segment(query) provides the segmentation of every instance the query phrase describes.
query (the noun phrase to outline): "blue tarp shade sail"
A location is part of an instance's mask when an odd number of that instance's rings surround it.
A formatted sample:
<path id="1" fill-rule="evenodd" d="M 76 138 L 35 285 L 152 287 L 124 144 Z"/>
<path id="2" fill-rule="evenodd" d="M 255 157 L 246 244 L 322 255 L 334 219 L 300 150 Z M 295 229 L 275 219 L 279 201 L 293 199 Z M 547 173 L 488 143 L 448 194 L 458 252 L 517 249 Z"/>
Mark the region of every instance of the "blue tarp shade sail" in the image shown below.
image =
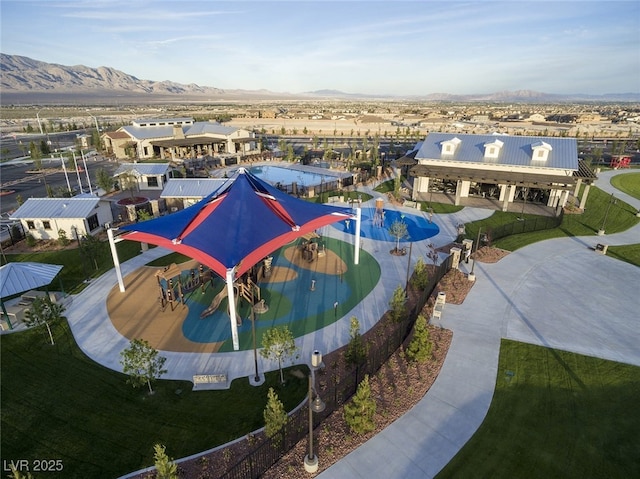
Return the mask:
<path id="1" fill-rule="evenodd" d="M 0 267 L 0 277 L 1 289 L 0 298 L 4 298 L 47 285 L 53 280 L 63 267 L 62 265 L 58 265 L 29 262 L 13 262 Z"/>
<path id="2" fill-rule="evenodd" d="M 235 176 L 203 200 L 181 211 L 162 217 L 122 227 L 126 233 L 123 238 L 157 245 L 179 252 L 208 266 L 224 279 L 227 271 L 235 267 L 236 277 L 241 275 L 275 250 L 301 236 L 321 227 L 352 217 L 351 209 L 307 202 L 284 193 L 253 175 L 241 167 Z"/>

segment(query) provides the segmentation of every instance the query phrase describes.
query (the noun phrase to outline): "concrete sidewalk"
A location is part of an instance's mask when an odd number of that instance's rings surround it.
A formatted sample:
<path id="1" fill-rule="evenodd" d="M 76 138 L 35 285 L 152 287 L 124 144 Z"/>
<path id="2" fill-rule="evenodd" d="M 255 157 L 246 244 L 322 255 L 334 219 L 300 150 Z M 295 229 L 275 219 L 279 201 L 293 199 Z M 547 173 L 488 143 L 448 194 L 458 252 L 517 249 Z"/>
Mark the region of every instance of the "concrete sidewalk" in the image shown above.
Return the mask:
<path id="1" fill-rule="evenodd" d="M 395 246 L 395 242 L 383 242 L 363 239 L 362 248 L 374 256 L 380 265 L 383 273 L 379 282 L 368 296 L 336 322 L 318 331 L 296 339 L 302 362 L 308 361 L 313 350 L 332 351 L 344 345 L 349 341 L 350 318 L 355 315 L 360 321 L 363 332 L 371 328 L 388 309 L 388 301 L 396 287 L 405 285 L 409 258 L 390 255 L 388 251 Z M 100 278 L 93 280 L 87 288 L 74 297 L 73 306 L 67 310 L 67 317 L 76 341 L 83 352 L 93 360 L 111 369 L 121 371 L 120 352 L 128 347 L 130 341 L 119 333 L 109 319 L 106 304 L 106 297 L 117 282 L 115 270 L 111 270 Z M 235 378 L 253 376 L 254 368 L 253 350 L 215 354 L 208 354 L 162 351 L 162 355 L 167 358 L 165 367 L 168 371 L 162 379 L 192 380 L 194 374 L 212 373 L 223 373 L 227 375 L 229 384 Z M 424 241 L 413 243 L 411 270 L 420 256 L 425 257 L 430 241 L 437 247 L 451 243 L 456 238 L 458 224 L 485 218 L 492 214 L 491 210 L 465 209 L 457 213 L 433 216 L 441 230 L 437 236 Z M 147 263 L 171 252 L 162 248 L 153 248 L 122 264 L 122 275 L 125 277 Z M 339 239 L 352 244 L 354 237 L 328 225 L 321 230 L 322 235 Z M 277 363 L 258 357 L 260 373 L 277 369 Z M 362 207 L 374 207 L 376 197 L 384 196 L 372 190 L 367 191 L 375 197 L 364 203 Z M 397 209 L 428 218 L 425 213 L 409 208 L 397 207 Z M 385 209 L 394 209 L 393 205 L 385 204 Z"/>
<path id="2" fill-rule="evenodd" d="M 599 254 L 593 250 L 597 243 L 616 245 L 640 243 L 640 225 L 623 233 L 601 236 L 555 239 L 533 244 L 510 254 L 495 264 L 478 264 L 475 269 L 476 283 L 462 305 L 446 305 L 443 315 L 443 326 L 453 331 L 453 340 L 441 372 L 431 389 L 414 408 L 375 437 L 318 476 L 323 479 L 347 479 L 432 478 L 454 457 L 480 426 L 490 406 L 495 386 L 501 337 L 507 338 L 640 366 L 640 322 L 637 311 L 637 286 L 640 281 L 640 268 Z M 596 185 L 640 210 L 640 201 L 616 191 L 608 181 L 621 171 L 603 172 Z"/>
<path id="3" fill-rule="evenodd" d="M 615 235 L 556 239 L 534 244 L 510 254 L 495 264 L 476 264 L 476 284 L 462 305 L 446 305 L 442 325 L 454 332 L 452 343 L 441 372 L 427 395 L 410 411 L 374 438 L 317 477 L 342 479 L 355 478 L 372 479 L 432 477 L 443 468 L 475 432 L 485 417 L 494 391 L 501 338 L 509 338 L 640 365 L 640 332 L 633 307 L 637 302 L 632 286 L 640 279 L 639 268 L 593 252 L 593 246 L 603 242 L 611 245 L 640 243 L 640 226 Z M 387 254 L 396 244 L 365 240 L 362 247 L 377 258 L 383 272 L 381 279 L 369 296 L 332 325 L 296 340 L 302 361 L 306 361 L 314 350 L 331 351 L 347 343 L 349 338 L 349 318 L 356 316 L 365 332 L 388 310 L 388 301 L 396 287 L 406 283 L 408 259 Z M 107 294 L 117 281 L 113 270 L 96 280 L 75 298 L 66 315 L 78 345 L 93 360 L 120 372 L 120 352 L 128 346 L 129 340 L 118 333 L 109 320 L 105 301 Z M 168 372 L 163 378 L 191 380 L 196 371 L 225 371 L 230 380 L 253 375 L 253 350 L 229 353 L 213 354 L 162 352 Z M 436 237 L 413 244 L 411 270 L 419 257 L 425 258 L 429 242 L 438 247 L 451 243 L 457 236 L 457 225 L 489 217 L 494 211 L 466 208 L 454 214 L 433 216 L 441 231 Z M 163 248 L 154 248 L 123 264 L 123 276 L 167 253 Z M 321 233 L 351 243 L 354 238 L 327 226 Z M 610 177 L 621 172 L 602 173 L 597 186 L 608 192 Z M 260 372 L 278 369 L 277 365 L 259 358 Z M 640 210 L 640 200 L 615 194 Z M 362 206 L 372 206 L 380 194 L 370 190 L 374 198 Z M 397 207 L 411 214 L 425 214 L 410 208 Z"/>

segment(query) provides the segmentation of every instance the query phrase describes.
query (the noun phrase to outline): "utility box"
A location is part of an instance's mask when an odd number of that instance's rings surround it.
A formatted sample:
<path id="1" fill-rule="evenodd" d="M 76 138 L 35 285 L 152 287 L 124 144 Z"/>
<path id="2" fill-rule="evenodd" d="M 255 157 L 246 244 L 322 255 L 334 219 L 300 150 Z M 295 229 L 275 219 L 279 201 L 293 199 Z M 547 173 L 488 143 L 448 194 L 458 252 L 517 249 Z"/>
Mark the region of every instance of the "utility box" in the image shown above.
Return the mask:
<path id="1" fill-rule="evenodd" d="M 601 254 L 606 255 L 608 247 L 608 245 L 604 244 L 597 244 L 595 248 L 595 250 L 596 252 Z"/>

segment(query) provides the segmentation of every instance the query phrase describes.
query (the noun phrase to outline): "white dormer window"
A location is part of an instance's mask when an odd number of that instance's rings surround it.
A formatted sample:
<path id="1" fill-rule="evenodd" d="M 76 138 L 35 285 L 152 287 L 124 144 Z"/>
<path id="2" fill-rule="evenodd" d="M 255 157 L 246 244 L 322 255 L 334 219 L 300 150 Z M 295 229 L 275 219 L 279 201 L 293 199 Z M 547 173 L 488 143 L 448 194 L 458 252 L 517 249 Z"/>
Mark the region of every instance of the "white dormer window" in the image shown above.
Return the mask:
<path id="1" fill-rule="evenodd" d="M 442 155 L 453 155 L 461 141 L 459 138 L 455 137 L 453 139 L 444 141 L 442 143 Z"/>
<path id="2" fill-rule="evenodd" d="M 552 150 L 552 146 L 543 141 L 537 141 L 531 145 L 532 151 L 533 152 L 532 157 L 533 160 L 542 161 L 547 161 L 549 154 Z"/>
<path id="3" fill-rule="evenodd" d="M 484 144 L 485 152 L 484 157 L 492 159 L 498 158 L 502 147 L 505 143 L 497 139 L 495 139 L 492 141 Z"/>

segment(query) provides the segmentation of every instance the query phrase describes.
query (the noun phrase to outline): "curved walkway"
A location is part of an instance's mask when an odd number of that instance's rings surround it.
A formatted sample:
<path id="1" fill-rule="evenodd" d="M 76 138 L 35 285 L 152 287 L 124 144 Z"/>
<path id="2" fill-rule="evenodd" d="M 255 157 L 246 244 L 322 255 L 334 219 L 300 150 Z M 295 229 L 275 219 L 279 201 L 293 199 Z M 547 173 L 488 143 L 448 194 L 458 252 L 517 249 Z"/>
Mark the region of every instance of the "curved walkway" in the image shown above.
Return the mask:
<path id="1" fill-rule="evenodd" d="M 428 393 L 414 408 L 375 437 L 318 476 L 323 479 L 337 478 L 344 479 L 430 478 L 435 476 L 473 435 L 484 419 L 494 392 L 501 338 L 507 338 L 640 366 L 640 321 L 637 314 L 637 286 L 640 279 L 640 271 L 638 267 L 595 253 L 593 249 L 598 242 L 613 245 L 640 243 L 640 224 L 622 233 L 602 236 L 561 238 L 536 243 L 511 253 L 496 264 L 478 264 L 475 269 L 476 283 L 462 305 L 446 305 L 442 318 L 443 326 L 454 331 L 452 343 L 440 374 Z M 616 190 L 610 185 L 610 178 L 622 171 L 601 172 L 596 185 L 640 210 L 640 201 Z"/>
<path id="2" fill-rule="evenodd" d="M 404 286 L 407 274 L 408 258 L 389 255 L 388 251 L 395 246 L 395 242 L 383 242 L 364 239 L 361 247 L 372 254 L 381 265 L 382 277 L 371 293 L 359 304 L 330 326 L 296 339 L 302 361 L 306 361 L 314 350 L 332 351 L 348 343 L 349 337 L 350 318 L 355 315 L 360 321 L 363 332 L 371 328 L 388 308 L 388 301 L 397 286 Z M 111 369 L 121 371 L 120 352 L 128 347 L 129 339 L 120 334 L 109 319 L 106 303 L 107 295 L 117 282 L 115 270 L 111 270 L 95 280 L 73 299 L 73 304 L 67 311 L 67 318 L 77 343 L 83 352 L 93 360 Z M 227 374 L 229 384 L 235 378 L 251 376 L 254 371 L 253 350 L 214 354 L 162 351 L 162 355 L 167 358 L 165 367 L 168 371 L 162 379 L 192 380 L 194 374 L 223 372 Z M 465 209 L 454 214 L 433 216 L 441 230 L 436 237 L 413 243 L 412 268 L 419 256 L 426 257 L 427 246 L 430 241 L 437 247 L 450 243 L 457 237 L 457 224 L 489 217 L 492 211 L 477 209 Z M 162 248 L 153 248 L 120 265 L 124 277 L 153 260 L 171 252 Z M 353 244 L 353 236 L 327 225 L 321 233 Z M 258 358 L 260 372 L 277 370 L 277 363 Z M 384 196 L 366 187 L 365 191 L 375 197 L 364 203 L 362 207 L 374 207 L 376 197 Z M 412 209 L 400 207 L 396 209 L 427 218 L 426 213 Z M 385 203 L 386 210 L 395 208 Z"/>

